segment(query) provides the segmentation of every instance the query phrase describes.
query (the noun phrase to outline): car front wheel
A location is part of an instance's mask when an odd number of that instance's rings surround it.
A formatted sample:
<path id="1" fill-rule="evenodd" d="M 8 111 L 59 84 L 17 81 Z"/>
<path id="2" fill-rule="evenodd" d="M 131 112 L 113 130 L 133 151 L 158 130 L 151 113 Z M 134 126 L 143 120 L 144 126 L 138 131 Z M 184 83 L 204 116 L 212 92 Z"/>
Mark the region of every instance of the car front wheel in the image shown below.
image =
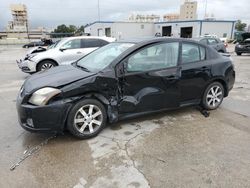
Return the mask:
<path id="1" fill-rule="evenodd" d="M 44 60 L 46 61 L 42 61 L 41 64 L 40 62 L 37 68 L 37 71 L 43 71 L 51 68 L 56 66 L 56 63 L 52 61 L 48 60 Z"/>
<path id="2" fill-rule="evenodd" d="M 67 124 L 67 129 L 75 136 L 81 139 L 85 139 L 97 136 L 105 126 L 106 124 L 107 116 L 105 107 L 98 101 L 94 99 L 86 99 L 77 103 L 71 110 L 68 117 Z"/>
<path id="3" fill-rule="evenodd" d="M 235 53 L 239 56 L 243 53 L 238 52 Z"/>
<path id="4" fill-rule="evenodd" d="M 224 96 L 224 88 L 221 83 L 217 82 L 213 82 L 207 87 L 204 93 L 202 101 L 202 105 L 205 109 L 209 110 L 213 110 L 218 108 L 221 104 L 223 100 Z"/>

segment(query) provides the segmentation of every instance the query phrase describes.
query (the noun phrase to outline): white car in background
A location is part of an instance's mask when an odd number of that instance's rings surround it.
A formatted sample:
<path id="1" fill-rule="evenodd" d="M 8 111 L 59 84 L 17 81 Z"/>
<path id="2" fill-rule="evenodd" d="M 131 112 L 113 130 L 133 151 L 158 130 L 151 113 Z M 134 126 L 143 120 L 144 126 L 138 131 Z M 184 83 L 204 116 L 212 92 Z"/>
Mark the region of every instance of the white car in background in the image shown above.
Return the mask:
<path id="1" fill-rule="evenodd" d="M 78 37 L 73 37 L 65 38 L 57 42 L 49 47 L 46 51 L 29 53 L 26 56 L 23 60 L 17 60 L 18 67 L 24 72 L 29 73 L 33 73 L 51 68 L 55 66 L 62 65 L 70 64 L 93 51 L 98 48 L 106 45 L 116 40 L 115 38 L 107 37 L 84 36 L 80 36 Z"/>

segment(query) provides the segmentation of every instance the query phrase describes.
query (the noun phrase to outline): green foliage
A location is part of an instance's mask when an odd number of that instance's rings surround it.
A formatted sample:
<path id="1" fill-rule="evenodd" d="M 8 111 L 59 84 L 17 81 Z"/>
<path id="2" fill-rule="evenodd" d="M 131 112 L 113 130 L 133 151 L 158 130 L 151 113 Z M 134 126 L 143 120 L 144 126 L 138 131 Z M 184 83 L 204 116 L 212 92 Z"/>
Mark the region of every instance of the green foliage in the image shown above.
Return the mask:
<path id="1" fill-rule="evenodd" d="M 241 20 L 237 20 L 236 24 L 235 25 L 235 29 L 238 31 L 244 31 L 247 25 L 246 23 L 242 23 L 242 21 Z"/>
<path id="2" fill-rule="evenodd" d="M 51 33 L 51 37 L 55 38 L 66 37 L 75 36 L 79 36 L 83 34 L 84 32 L 84 26 L 82 26 L 78 27 L 74 25 L 70 25 L 68 26 L 64 24 L 60 24 L 62 25 L 58 25 L 56 29 Z"/>
<path id="3" fill-rule="evenodd" d="M 53 32 L 54 33 L 73 33 L 71 34 L 79 33 L 83 33 L 84 31 L 84 26 L 76 27 L 78 26 L 73 25 L 65 26 L 67 25 L 63 24 L 58 26 L 57 27 Z"/>

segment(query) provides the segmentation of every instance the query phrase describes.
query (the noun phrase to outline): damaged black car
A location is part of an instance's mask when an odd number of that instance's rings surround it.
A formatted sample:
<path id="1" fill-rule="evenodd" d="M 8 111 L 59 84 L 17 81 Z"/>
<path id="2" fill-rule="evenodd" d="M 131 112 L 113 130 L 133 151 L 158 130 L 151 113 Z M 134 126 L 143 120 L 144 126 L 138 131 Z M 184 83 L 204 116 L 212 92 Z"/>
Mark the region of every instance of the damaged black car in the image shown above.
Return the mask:
<path id="1" fill-rule="evenodd" d="M 190 105 L 199 105 L 208 110 L 213 110 L 219 107 L 222 102 L 224 97 L 228 96 L 229 91 L 233 88 L 235 77 L 234 67 L 230 57 L 225 57 L 219 54 L 209 46 L 189 40 L 168 38 L 153 38 L 155 39 L 122 41 L 113 43 L 98 49 L 74 63 L 70 65 L 56 67 L 47 71 L 37 73 L 29 77 L 23 85 L 18 95 L 17 102 L 17 109 L 20 123 L 23 128 L 29 131 L 45 132 L 49 131 L 56 132 L 61 132 L 67 129 L 75 136 L 79 138 L 88 138 L 96 136 L 103 129 L 107 123 L 113 123 L 119 120 L 149 113 L 178 108 Z"/>

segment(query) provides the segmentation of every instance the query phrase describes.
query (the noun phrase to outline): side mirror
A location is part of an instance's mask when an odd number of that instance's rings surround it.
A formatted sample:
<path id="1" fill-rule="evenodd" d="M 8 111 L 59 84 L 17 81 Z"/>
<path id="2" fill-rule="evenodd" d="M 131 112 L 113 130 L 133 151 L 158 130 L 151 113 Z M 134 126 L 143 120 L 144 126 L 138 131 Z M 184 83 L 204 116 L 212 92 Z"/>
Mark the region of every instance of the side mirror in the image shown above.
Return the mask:
<path id="1" fill-rule="evenodd" d="M 68 49 L 66 48 L 60 48 L 59 50 L 62 52 Z"/>

